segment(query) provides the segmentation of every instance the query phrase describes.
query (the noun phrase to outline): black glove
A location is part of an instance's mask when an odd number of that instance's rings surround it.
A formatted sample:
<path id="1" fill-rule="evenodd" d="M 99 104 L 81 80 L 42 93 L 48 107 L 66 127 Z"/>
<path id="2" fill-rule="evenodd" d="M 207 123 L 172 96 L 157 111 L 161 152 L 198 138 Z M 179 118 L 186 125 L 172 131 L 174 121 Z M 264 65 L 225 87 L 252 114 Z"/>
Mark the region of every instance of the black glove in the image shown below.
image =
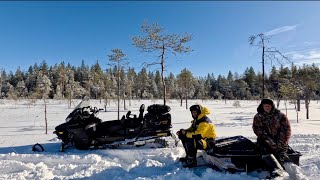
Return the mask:
<path id="1" fill-rule="evenodd" d="M 176 134 L 179 136 L 180 135 L 186 135 L 187 131 L 184 129 L 180 129 L 179 132 L 178 130 Z"/>
<path id="2" fill-rule="evenodd" d="M 185 136 L 187 132 L 185 129 L 181 129 L 180 131 L 181 135 L 184 135 Z"/>

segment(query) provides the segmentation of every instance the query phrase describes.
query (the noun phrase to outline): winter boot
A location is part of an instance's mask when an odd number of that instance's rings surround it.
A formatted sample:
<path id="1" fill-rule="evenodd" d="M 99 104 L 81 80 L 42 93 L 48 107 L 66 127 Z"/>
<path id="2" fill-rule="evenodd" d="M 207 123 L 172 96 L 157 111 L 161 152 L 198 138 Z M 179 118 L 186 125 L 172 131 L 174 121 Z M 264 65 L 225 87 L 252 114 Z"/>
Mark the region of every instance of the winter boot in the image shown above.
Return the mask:
<path id="1" fill-rule="evenodd" d="M 185 161 L 183 165 L 183 167 L 189 168 L 194 167 L 198 166 L 197 165 L 197 161 L 195 157 L 191 157 L 187 156 L 185 159 Z"/>
<path id="2" fill-rule="evenodd" d="M 263 155 L 262 158 L 266 164 L 269 168 L 270 172 L 270 177 L 272 178 L 279 177 L 283 177 L 288 176 L 288 173 L 286 172 L 278 161 L 273 154 L 269 154 L 267 155 Z"/>
<path id="3" fill-rule="evenodd" d="M 187 157 L 188 156 L 179 158 L 179 161 L 182 162 L 186 162 L 187 161 Z"/>

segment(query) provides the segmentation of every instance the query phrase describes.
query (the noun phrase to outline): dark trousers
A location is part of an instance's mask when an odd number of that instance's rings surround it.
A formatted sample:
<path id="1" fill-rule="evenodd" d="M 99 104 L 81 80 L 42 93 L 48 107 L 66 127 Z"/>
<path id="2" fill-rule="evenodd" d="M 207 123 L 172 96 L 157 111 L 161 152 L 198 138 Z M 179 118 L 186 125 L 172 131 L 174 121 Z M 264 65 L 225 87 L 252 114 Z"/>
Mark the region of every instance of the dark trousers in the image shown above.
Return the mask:
<path id="1" fill-rule="evenodd" d="M 259 152 L 264 155 L 271 154 L 273 154 L 278 161 L 283 167 L 284 162 L 289 160 L 288 155 L 287 157 L 288 145 L 285 145 L 281 147 L 279 147 L 275 149 L 270 148 L 270 147 L 265 141 L 258 139 L 257 142 L 257 147 Z"/>
<path id="2" fill-rule="evenodd" d="M 189 157 L 196 158 L 198 148 L 200 150 L 205 150 L 204 148 L 203 141 L 202 142 L 201 138 L 193 137 L 195 138 L 187 138 L 187 137 L 183 135 L 178 135 L 179 139 L 181 140 L 187 156 Z M 206 142 L 207 142 L 207 146 L 206 150 L 210 149 L 212 149 L 214 145 L 214 139 L 207 139 Z"/>

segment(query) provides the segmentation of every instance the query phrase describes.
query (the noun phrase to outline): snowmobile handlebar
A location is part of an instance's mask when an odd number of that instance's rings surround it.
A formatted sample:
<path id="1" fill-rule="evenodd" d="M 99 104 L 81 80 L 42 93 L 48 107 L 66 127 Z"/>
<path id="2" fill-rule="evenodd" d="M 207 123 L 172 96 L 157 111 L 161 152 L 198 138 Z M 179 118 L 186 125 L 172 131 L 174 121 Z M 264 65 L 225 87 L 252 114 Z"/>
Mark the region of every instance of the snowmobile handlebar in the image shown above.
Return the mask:
<path id="1" fill-rule="evenodd" d="M 90 108 L 90 112 L 94 113 L 92 114 L 97 114 L 98 112 L 103 110 L 105 109 L 99 108 L 99 109 L 96 107 L 92 107 L 94 108 Z"/>
<path id="2" fill-rule="evenodd" d="M 90 106 L 85 106 L 87 107 L 82 107 L 81 110 L 81 112 L 84 112 L 85 109 L 90 109 Z"/>
<path id="3" fill-rule="evenodd" d="M 131 115 L 131 118 L 137 118 L 137 115 L 135 114 L 131 114 L 131 111 L 129 110 L 126 115 L 126 118 L 129 119 Z"/>
<path id="4" fill-rule="evenodd" d="M 90 112 L 95 115 L 100 111 L 105 109 L 98 108 L 100 109 L 96 108 L 98 107 L 93 107 L 93 108 L 90 106 L 85 106 L 87 107 L 82 107 L 80 113 L 83 114 L 86 112 L 88 113 L 89 112 L 85 110 L 88 109 L 89 111 Z"/>

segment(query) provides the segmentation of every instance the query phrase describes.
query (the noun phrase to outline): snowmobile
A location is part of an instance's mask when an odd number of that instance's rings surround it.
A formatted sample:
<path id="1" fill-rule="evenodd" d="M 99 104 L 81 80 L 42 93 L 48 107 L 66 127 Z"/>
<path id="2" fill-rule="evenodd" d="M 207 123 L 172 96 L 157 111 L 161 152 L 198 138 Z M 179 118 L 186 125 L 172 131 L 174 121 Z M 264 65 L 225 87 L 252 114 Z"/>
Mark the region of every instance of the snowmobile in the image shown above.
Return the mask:
<path id="1" fill-rule="evenodd" d="M 248 172 L 258 170 L 267 170 L 268 168 L 266 163 L 262 157 L 263 155 L 259 153 L 256 147 L 256 143 L 253 142 L 249 139 L 245 137 L 241 136 L 236 136 L 232 137 L 229 137 L 216 140 L 215 148 L 204 153 L 204 159 L 208 162 L 210 166 L 215 167 L 215 169 L 222 171 L 235 172 Z M 292 149 L 293 148 L 289 147 L 287 154 L 291 162 L 299 167 L 299 160 L 301 153 Z"/>
<path id="2" fill-rule="evenodd" d="M 177 139 L 170 129 L 172 128 L 171 121 L 170 107 L 165 105 L 156 104 L 150 105 L 147 109 L 148 113 L 144 114 L 145 106 L 143 103 L 140 107 L 138 116 L 133 114 L 129 111 L 119 120 L 103 121 L 96 115 L 103 109 L 99 109 L 96 107 L 90 107 L 89 98 L 85 97 L 66 118 L 66 122 L 57 126 L 54 132 L 58 138 L 62 140 L 60 151 L 63 151 L 67 148 L 73 146 L 78 149 L 105 148 L 111 147 L 114 148 L 124 144 L 133 144 L 137 142 L 145 142 L 149 140 L 153 140 L 165 146 L 167 142 L 163 137 L 167 137 L 171 136 L 177 143 Z M 140 143 L 139 145 L 144 145 Z"/>

